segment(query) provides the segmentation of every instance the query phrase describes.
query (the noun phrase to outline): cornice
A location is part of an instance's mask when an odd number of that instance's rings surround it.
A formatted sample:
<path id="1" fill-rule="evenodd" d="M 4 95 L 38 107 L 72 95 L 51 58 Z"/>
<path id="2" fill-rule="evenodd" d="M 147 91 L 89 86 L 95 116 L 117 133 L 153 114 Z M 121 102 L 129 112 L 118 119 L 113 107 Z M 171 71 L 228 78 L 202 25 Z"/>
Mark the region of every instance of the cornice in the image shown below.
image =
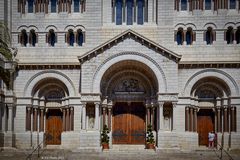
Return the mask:
<path id="1" fill-rule="evenodd" d="M 65 69 L 80 69 L 80 64 L 78 63 L 61 63 L 63 64 L 59 63 L 37 63 L 33 64 L 29 63 L 21 63 L 19 64 L 18 65 L 18 70 L 37 70 L 54 69 L 60 69 L 58 70 Z"/>
<path id="2" fill-rule="evenodd" d="M 240 68 L 240 61 L 229 61 L 225 62 L 221 61 L 181 61 L 180 63 L 179 61 L 178 68 L 181 69 L 190 69 L 207 68 Z"/>

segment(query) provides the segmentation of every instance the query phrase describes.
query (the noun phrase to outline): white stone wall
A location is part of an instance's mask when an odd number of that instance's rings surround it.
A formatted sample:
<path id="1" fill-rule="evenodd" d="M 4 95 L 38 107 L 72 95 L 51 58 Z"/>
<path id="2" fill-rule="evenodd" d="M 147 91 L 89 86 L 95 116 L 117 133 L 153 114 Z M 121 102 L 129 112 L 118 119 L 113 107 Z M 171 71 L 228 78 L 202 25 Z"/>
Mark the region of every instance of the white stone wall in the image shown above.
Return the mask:
<path id="1" fill-rule="evenodd" d="M 77 57 L 82 55 L 126 30 L 131 29 L 151 40 L 173 51 L 182 56 L 181 62 L 186 61 L 228 62 L 233 61 L 240 62 L 240 44 L 235 44 L 227 45 L 224 39 L 224 31 L 229 24 L 236 29 L 239 25 L 240 14 L 236 11 L 219 10 L 219 12 L 205 11 L 196 11 L 192 12 L 180 11 L 181 12 L 174 11 L 174 1 L 159 0 L 157 9 L 156 11 L 152 0 L 149 0 L 149 9 L 148 22 L 143 25 L 137 25 L 135 24 L 131 26 L 123 25 L 116 26 L 112 21 L 110 12 L 112 12 L 110 0 L 86 0 L 86 12 L 82 13 L 48 13 L 50 14 L 39 13 L 35 14 L 31 13 L 21 14 L 17 12 L 17 1 L 12 1 L 12 38 L 13 46 L 18 48 L 17 58 L 20 64 L 80 64 Z M 158 134 L 158 140 L 159 148 L 195 149 L 198 145 L 198 137 L 197 133 L 185 132 L 185 106 L 190 104 L 190 90 L 189 86 L 193 85 L 202 76 L 215 76 L 223 80 L 231 89 L 232 96 L 236 97 L 240 96 L 236 89 L 240 89 L 240 72 L 239 68 L 229 68 L 213 69 L 218 72 L 207 71 L 209 69 L 179 69 L 176 63 L 131 39 L 126 39 L 97 56 L 92 58 L 83 64 L 81 70 L 76 69 L 50 70 L 19 70 L 16 75 L 14 86 L 14 92 L 17 98 L 16 112 L 16 116 L 14 120 L 14 131 L 16 135 L 15 147 L 20 148 L 27 148 L 35 146 L 39 140 L 43 140 L 43 135 L 40 134 L 40 139 L 36 133 L 25 132 L 25 106 L 32 103 L 30 98 L 33 86 L 43 79 L 47 78 L 51 76 L 55 76 L 67 86 L 71 95 L 69 104 L 74 105 L 74 132 L 67 132 L 62 134 L 62 148 L 78 148 L 82 149 L 91 148 L 99 149 L 100 145 L 100 134 L 98 131 L 94 132 L 88 132 L 81 130 L 81 115 L 82 117 L 81 93 L 90 93 L 96 91 L 93 87 L 94 75 L 96 71 L 109 57 L 125 52 L 135 52 L 153 59 L 159 65 L 163 72 L 166 79 L 166 84 L 167 90 L 162 93 L 179 93 L 179 98 L 176 106 L 175 125 L 175 130 L 169 133 L 165 132 Z M 85 30 L 86 34 L 85 44 L 81 47 L 69 47 L 65 42 L 65 34 L 69 25 L 75 28 L 79 26 Z M 174 40 L 174 32 L 180 25 L 184 28 L 191 27 L 196 31 L 196 42 L 189 46 L 185 44 L 178 46 Z M 18 35 L 22 29 L 30 30 L 35 29 L 38 34 L 38 43 L 36 47 L 21 47 L 18 43 Z M 203 34 L 208 26 L 213 26 L 216 31 L 216 41 L 211 45 L 206 45 L 203 39 Z M 56 47 L 48 47 L 45 40 L 47 31 L 52 25 L 55 29 L 58 37 Z M 237 115 L 237 132 L 231 134 L 231 148 L 239 148 L 240 144 L 240 117 Z M 7 144 L 12 137 L 4 133 L 0 133 L 0 143 L 5 140 Z M 3 12 L 4 1 L 0 1 L 0 20 L 4 19 Z M 237 114 L 240 115 L 240 100 L 236 98 L 233 104 L 237 106 Z M 207 70 L 198 77 L 192 78 L 195 74 L 203 70 Z M 190 85 L 186 85 L 187 81 L 192 79 Z M 157 73 L 157 68 L 150 68 Z M 119 55 L 119 61 L 124 59 Z M 158 85 L 162 88 L 162 82 Z M 99 81 L 103 77 L 98 77 Z"/>
<path id="2" fill-rule="evenodd" d="M 88 0 L 86 6 L 86 12 L 82 13 L 59 13 L 61 14 L 51 13 L 47 14 L 39 13 L 35 14 L 31 13 L 21 14 L 17 12 L 17 1 L 13 1 L 12 26 L 13 42 L 14 46 L 20 46 L 17 43 L 17 35 L 23 27 L 27 28 L 27 31 L 35 27 L 39 35 L 39 40 L 38 47 L 29 49 L 30 48 L 19 47 L 18 57 L 21 62 L 41 62 L 47 55 L 48 59 L 48 62 L 77 62 L 76 56 L 81 55 L 125 30 L 130 28 L 137 31 L 137 32 L 183 56 L 181 61 L 234 61 L 240 58 L 239 50 L 240 44 L 235 44 L 227 45 L 224 41 L 224 30 L 229 23 L 236 29 L 239 24 L 239 15 L 237 11 L 221 11 L 217 12 L 205 11 L 192 12 L 180 11 L 181 12 L 174 11 L 174 2 L 162 0 L 158 2 L 157 18 L 157 22 L 155 22 L 151 15 L 155 12 L 151 7 L 152 1 L 149 1 L 149 23 L 142 25 L 131 25 L 133 26 L 121 25 L 117 26 L 111 22 L 111 15 L 112 11 L 110 1 L 104 1 L 102 5 L 100 0 Z M 86 31 L 86 42 L 83 47 L 68 47 L 64 40 L 65 28 L 71 25 L 75 27 L 79 25 L 84 27 Z M 196 31 L 196 41 L 194 44 L 189 46 L 185 45 L 178 46 L 174 40 L 174 30 L 181 24 L 185 29 L 190 26 Z M 47 47 L 45 40 L 46 28 L 51 25 L 57 27 L 58 41 L 55 48 Z M 217 30 L 217 41 L 212 45 L 206 45 L 203 41 L 203 31 L 206 30 L 207 26 L 214 26 Z"/>

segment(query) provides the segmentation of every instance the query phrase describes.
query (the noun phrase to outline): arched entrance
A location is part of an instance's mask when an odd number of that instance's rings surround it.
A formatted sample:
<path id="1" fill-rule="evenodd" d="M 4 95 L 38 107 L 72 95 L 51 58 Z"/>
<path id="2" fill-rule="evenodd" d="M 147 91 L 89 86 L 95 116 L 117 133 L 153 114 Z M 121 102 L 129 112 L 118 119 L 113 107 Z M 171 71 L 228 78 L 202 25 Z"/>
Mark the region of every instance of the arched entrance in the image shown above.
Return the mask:
<path id="1" fill-rule="evenodd" d="M 228 118 L 229 110 L 230 108 L 228 104 L 229 104 L 227 97 L 230 96 L 230 90 L 229 88 L 224 81 L 216 77 L 205 77 L 196 82 L 193 87 L 191 93 L 194 98 L 195 102 L 195 106 L 197 109 L 193 107 L 190 107 L 189 110 L 190 115 L 188 116 L 190 120 L 189 125 L 189 129 L 193 131 L 197 128 L 197 130 L 199 138 L 199 145 L 209 146 L 208 145 L 208 133 L 212 131 L 217 132 L 227 131 L 228 133 L 229 127 L 229 116 Z M 197 112 L 196 116 L 198 116 L 196 118 L 194 112 Z"/>
<path id="2" fill-rule="evenodd" d="M 112 66 L 105 72 L 101 81 L 101 91 L 103 98 L 113 103 L 112 114 L 112 126 L 108 126 L 112 128 L 112 140 L 113 144 L 145 144 L 145 135 L 146 125 L 151 122 L 147 120 L 152 118 L 151 123 L 154 124 L 155 120 L 155 113 L 151 112 L 151 115 L 148 115 L 146 111 L 146 106 L 151 107 L 152 103 L 157 100 L 158 84 L 157 79 L 152 70 L 146 65 L 140 62 L 132 60 L 127 60 L 116 63 Z"/>
<path id="3" fill-rule="evenodd" d="M 27 118 L 30 122 L 26 124 L 30 126 L 27 128 L 31 128 L 31 120 L 33 119 L 33 132 L 38 131 L 44 135 L 44 141 L 46 145 L 61 145 L 61 136 L 62 132 L 67 131 L 73 130 L 73 108 L 68 105 L 68 100 L 67 98 L 69 95 L 68 89 L 64 83 L 58 79 L 49 77 L 41 80 L 35 85 L 32 91 L 33 101 L 33 107 L 34 108 L 30 107 L 26 110 L 30 113 L 27 113 Z M 33 114 L 31 117 L 31 112 Z"/>

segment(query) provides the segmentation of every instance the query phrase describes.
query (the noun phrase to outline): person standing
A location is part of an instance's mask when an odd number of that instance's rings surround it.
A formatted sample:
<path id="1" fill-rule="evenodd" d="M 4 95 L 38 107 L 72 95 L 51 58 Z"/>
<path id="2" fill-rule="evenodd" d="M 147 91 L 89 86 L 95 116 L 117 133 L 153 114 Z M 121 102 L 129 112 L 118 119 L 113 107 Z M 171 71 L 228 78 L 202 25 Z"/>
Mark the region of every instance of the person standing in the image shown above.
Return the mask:
<path id="1" fill-rule="evenodd" d="M 208 139 L 209 143 L 208 147 L 211 148 L 215 147 L 214 146 L 215 135 L 213 131 L 212 131 L 208 133 Z"/>

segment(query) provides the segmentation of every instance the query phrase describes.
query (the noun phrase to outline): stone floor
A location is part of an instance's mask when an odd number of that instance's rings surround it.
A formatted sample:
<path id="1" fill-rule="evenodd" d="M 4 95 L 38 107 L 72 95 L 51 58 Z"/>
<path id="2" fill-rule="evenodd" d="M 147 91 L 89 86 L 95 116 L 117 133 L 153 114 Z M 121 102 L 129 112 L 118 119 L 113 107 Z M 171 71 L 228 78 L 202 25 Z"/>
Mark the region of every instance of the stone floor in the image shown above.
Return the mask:
<path id="1" fill-rule="evenodd" d="M 37 157 L 37 153 L 33 154 L 33 155 L 30 159 L 53 160 L 141 160 L 196 160 L 218 160 L 221 152 L 214 150 L 205 150 L 188 152 L 176 151 L 163 151 L 143 150 L 112 150 L 100 152 L 88 151 L 82 151 L 76 152 L 78 151 L 63 150 L 57 149 L 59 150 L 53 150 L 50 149 L 46 150 L 41 150 L 39 159 Z M 2 150 L 0 153 L 0 160 L 26 160 L 28 155 L 32 152 L 29 150 Z M 240 160 L 240 151 L 230 151 L 229 153 L 234 160 Z M 227 154 L 223 154 L 223 160 L 230 160 L 226 155 Z"/>

